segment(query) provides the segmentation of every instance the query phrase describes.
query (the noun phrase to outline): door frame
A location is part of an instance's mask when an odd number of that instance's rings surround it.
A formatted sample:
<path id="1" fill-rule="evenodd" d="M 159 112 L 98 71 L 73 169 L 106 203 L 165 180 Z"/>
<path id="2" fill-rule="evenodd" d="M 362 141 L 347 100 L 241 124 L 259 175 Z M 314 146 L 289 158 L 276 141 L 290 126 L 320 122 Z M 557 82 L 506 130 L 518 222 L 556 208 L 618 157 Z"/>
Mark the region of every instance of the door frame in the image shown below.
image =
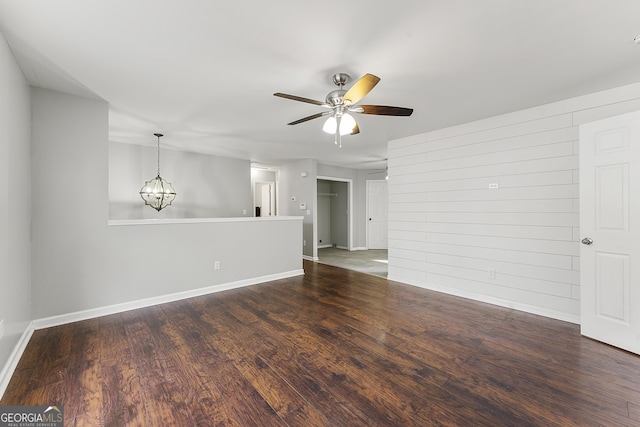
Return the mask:
<path id="1" fill-rule="evenodd" d="M 348 229 L 347 238 L 349 251 L 353 251 L 353 179 L 317 175 L 316 178 L 316 189 L 317 187 L 317 181 L 320 180 L 340 182 L 347 182 L 348 204 L 348 224 L 347 222 Z M 314 238 L 313 245 L 313 256 L 316 260 L 318 256 L 317 227 L 317 218 L 318 214 L 317 207 L 318 205 L 317 200 L 314 204 L 313 233 Z M 318 197 L 316 193 L 316 199 Z"/>

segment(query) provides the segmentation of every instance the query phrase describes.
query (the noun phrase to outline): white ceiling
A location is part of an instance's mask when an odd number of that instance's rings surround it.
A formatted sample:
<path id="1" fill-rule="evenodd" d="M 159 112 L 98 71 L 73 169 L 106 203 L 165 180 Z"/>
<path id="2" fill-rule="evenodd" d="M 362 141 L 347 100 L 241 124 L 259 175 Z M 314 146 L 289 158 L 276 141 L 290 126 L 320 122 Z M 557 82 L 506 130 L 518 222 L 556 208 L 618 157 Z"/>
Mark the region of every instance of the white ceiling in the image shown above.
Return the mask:
<path id="1" fill-rule="evenodd" d="M 154 132 L 164 132 L 162 146 L 247 159 L 264 164 L 278 164 L 287 159 L 315 158 L 324 163 L 359 168 L 379 168 L 386 155 L 386 141 L 397 138 L 640 81 L 640 46 L 632 41 L 640 31 L 640 0 L 325 0 L 321 1 L 285 0 L 0 0 L 0 28 L 31 85 L 104 99 L 110 106 L 110 137 L 112 141 L 155 146 Z M 415 108 L 412 117 L 356 115 L 361 134 L 344 137 L 342 150 L 333 145 L 333 137 L 321 131 L 323 118 L 288 127 L 288 122 L 325 110 L 321 107 L 272 96 L 277 91 L 323 101 L 326 94 L 336 88 L 330 80 L 335 72 L 348 72 L 354 81 L 367 72 L 379 76 L 382 80 L 362 102 Z"/>

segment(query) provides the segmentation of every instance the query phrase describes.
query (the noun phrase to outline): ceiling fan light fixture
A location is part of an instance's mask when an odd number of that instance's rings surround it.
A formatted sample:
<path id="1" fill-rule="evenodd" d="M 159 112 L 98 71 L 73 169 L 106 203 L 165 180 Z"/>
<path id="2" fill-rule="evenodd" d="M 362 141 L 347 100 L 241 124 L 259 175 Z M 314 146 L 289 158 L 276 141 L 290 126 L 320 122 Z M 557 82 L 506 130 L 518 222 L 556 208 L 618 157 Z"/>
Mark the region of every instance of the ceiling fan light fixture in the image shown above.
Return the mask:
<path id="1" fill-rule="evenodd" d="M 355 119 L 349 113 L 344 113 L 341 117 L 339 131 L 340 135 L 346 135 L 351 134 L 354 130 L 356 123 Z M 323 126 L 323 131 L 330 134 L 336 134 L 337 125 L 337 121 L 335 116 L 330 116 L 325 122 Z"/>
<path id="2" fill-rule="evenodd" d="M 333 134 L 336 132 L 337 124 L 336 118 L 334 116 L 330 116 L 325 122 L 322 129 L 325 132 L 329 134 Z"/>
<path id="3" fill-rule="evenodd" d="M 356 126 L 356 122 L 352 115 L 346 113 L 342 115 L 342 116 L 340 124 L 340 134 L 343 135 L 351 134 Z"/>

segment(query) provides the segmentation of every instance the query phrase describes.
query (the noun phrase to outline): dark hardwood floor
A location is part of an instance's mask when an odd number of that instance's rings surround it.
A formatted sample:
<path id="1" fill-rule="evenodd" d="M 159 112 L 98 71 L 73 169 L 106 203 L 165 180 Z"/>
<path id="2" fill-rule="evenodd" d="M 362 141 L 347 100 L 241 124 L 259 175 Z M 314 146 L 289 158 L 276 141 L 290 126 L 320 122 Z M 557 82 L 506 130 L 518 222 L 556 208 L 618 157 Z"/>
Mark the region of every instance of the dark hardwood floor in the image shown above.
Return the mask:
<path id="1" fill-rule="evenodd" d="M 67 425 L 110 426 L 430 426 L 640 426 L 640 357 L 579 336 L 579 326 L 503 308 L 453 297 L 322 264 L 304 262 L 306 275 L 52 328 L 35 332 L 3 397 L 0 405 L 63 405 Z"/>

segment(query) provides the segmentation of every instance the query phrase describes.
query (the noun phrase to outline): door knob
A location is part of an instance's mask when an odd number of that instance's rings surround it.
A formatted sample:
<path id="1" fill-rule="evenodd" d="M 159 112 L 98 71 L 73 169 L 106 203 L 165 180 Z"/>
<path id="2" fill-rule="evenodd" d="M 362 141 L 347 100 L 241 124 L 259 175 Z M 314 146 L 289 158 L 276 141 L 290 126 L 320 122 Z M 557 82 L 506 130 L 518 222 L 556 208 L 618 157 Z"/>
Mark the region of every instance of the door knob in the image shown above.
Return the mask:
<path id="1" fill-rule="evenodd" d="M 593 239 L 587 237 L 581 240 L 582 245 L 583 244 L 587 245 L 591 245 L 593 243 Z"/>

